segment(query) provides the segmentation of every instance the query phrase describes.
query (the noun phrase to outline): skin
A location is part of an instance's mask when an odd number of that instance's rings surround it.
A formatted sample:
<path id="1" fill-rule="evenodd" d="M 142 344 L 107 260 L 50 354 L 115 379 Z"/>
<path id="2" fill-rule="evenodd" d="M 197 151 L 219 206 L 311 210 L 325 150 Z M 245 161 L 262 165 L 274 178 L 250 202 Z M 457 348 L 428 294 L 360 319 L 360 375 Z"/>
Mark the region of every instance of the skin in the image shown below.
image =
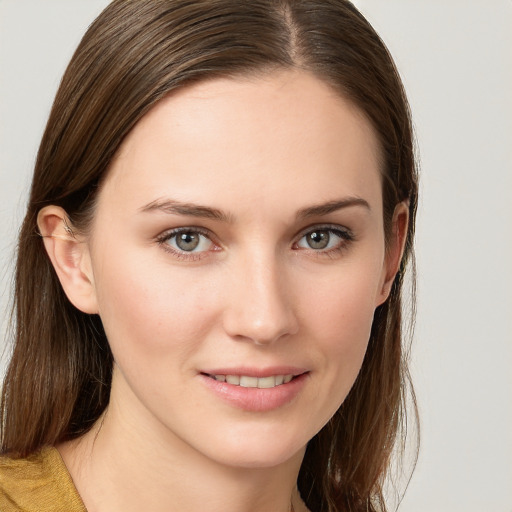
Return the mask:
<path id="1" fill-rule="evenodd" d="M 306 443 L 322 428 L 346 397 L 360 369 L 366 349 L 375 308 L 386 299 L 400 259 L 407 222 L 406 206 L 400 205 L 395 212 L 393 238 L 385 249 L 378 140 L 366 117 L 324 83 L 306 72 L 289 70 L 258 78 L 216 79 L 179 90 L 158 104 L 141 120 L 121 146 L 101 190 L 89 235 L 69 240 L 64 231 L 65 212 L 54 205 L 43 209 L 38 222 L 49 254 L 69 299 L 79 310 L 100 314 L 115 360 L 110 406 L 94 428 L 80 439 L 58 447 L 89 512 L 146 510 L 200 512 L 207 502 L 209 512 L 288 511 Z M 290 364 L 306 373 L 299 392 L 282 406 L 266 411 L 247 411 L 228 403 L 204 385 L 204 369 L 234 367 L 262 369 Z M 163 239 L 170 230 L 185 227 L 203 230 L 196 252 L 180 251 L 175 238 Z M 154 207 L 168 200 L 213 208 L 223 213 L 219 218 L 210 218 Z M 317 230 L 330 240 L 327 249 L 311 248 L 306 235 Z M 343 201 L 331 212 L 310 207 Z"/>

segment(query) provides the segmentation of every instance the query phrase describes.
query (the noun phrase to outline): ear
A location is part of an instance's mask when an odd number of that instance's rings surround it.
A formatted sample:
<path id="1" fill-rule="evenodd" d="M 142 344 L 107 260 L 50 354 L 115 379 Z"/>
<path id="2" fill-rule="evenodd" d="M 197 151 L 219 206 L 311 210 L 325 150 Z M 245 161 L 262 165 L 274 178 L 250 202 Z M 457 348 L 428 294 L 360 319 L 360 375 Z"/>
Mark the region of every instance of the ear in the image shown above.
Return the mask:
<path id="1" fill-rule="evenodd" d="M 399 270 L 404 251 L 407 234 L 409 218 L 409 205 L 407 200 L 398 204 L 395 208 L 393 216 L 390 237 L 387 245 L 380 292 L 378 299 L 377 306 L 386 301 L 389 296 L 396 275 Z"/>
<path id="2" fill-rule="evenodd" d="M 66 295 L 72 304 L 84 313 L 95 314 L 98 310 L 89 248 L 84 238 L 74 234 L 65 210 L 58 206 L 50 205 L 40 210 L 37 219 L 38 228 L 44 242 L 45 248 Z"/>

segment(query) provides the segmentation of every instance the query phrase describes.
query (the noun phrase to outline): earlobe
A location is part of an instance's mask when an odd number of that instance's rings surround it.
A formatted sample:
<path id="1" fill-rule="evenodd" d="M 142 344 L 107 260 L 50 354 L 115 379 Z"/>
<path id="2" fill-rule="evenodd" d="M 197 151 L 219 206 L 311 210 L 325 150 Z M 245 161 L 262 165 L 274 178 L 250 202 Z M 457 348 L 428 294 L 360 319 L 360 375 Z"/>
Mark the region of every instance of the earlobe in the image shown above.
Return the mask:
<path id="1" fill-rule="evenodd" d="M 385 265 L 383 271 L 383 277 L 380 295 L 377 306 L 386 301 L 389 296 L 396 275 L 399 270 L 405 248 L 405 244 L 407 236 L 409 217 L 409 203 L 405 201 L 398 204 L 395 208 L 392 221 L 390 239 L 387 245 L 385 261 Z"/>
<path id="2" fill-rule="evenodd" d="M 98 313 L 97 303 L 90 257 L 89 248 L 86 242 L 74 233 L 64 209 L 53 204 L 40 210 L 37 219 L 38 228 L 44 242 L 44 246 L 66 295 L 72 304 L 84 313 L 93 314 Z"/>

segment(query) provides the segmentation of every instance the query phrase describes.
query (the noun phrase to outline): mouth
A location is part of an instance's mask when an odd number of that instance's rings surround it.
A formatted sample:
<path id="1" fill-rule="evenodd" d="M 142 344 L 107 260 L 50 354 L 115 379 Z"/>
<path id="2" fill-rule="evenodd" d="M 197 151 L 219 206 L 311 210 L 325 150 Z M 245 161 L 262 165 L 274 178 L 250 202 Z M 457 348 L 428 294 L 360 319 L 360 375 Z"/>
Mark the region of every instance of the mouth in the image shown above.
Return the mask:
<path id="1" fill-rule="evenodd" d="M 294 401 L 308 381 L 310 371 L 304 368 L 300 369 L 295 367 L 282 366 L 271 368 L 228 368 L 204 369 L 199 375 L 202 381 L 207 388 L 230 406 L 247 411 L 258 412 L 264 412 L 276 409 Z"/>
<path id="2" fill-rule="evenodd" d="M 245 375 L 215 374 L 205 374 L 206 376 L 219 382 L 225 382 L 232 385 L 248 388 L 269 389 L 289 383 L 296 377 L 292 374 L 285 374 L 262 377 L 258 377 Z"/>

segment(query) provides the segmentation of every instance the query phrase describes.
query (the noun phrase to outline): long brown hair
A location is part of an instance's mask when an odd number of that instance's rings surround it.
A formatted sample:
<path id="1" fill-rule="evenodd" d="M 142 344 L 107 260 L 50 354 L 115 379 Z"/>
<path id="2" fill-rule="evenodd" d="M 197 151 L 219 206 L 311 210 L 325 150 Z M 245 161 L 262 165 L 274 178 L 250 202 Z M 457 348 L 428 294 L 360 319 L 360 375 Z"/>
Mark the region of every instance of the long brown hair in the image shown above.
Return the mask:
<path id="1" fill-rule="evenodd" d="M 89 28 L 70 62 L 55 99 L 37 157 L 27 213 L 21 229 L 15 279 L 15 340 L 12 358 L 4 382 L 1 405 L 2 430 L 1 451 L 15 457 L 25 456 L 43 446 L 79 437 L 93 425 L 108 404 L 113 360 L 99 316 L 84 314 L 68 302 L 37 233 L 36 218 L 39 210 L 50 203 L 64 207 L 75 228 L 86 230 L 93 214 L 97 192 L 122 141 L 142 116 L 171 91 L 203 79 L 271 72 L 275 69 L 296 67 L 310 71 L 354 103 L 370 120 L 381 143 L 385 231 L 388 235 L 396 203 L 409 201 L 409 221 L 405 254 L 388 300 L 376 310 L 368 349 L 360 372 L 350 394 L 332 419 L 309 443 L 297 482 L 303 498 L 312 511 L 386 511 L 382 486 L 405 416 L 405 391 L 409 383 L 402 331 L 402 289 L 405 267 L 411 260 L 417 198 L 417 181 L 410 114 L 402 84 L 387 49 L 365 18 L 346 0 L 114 0 Z"/>

